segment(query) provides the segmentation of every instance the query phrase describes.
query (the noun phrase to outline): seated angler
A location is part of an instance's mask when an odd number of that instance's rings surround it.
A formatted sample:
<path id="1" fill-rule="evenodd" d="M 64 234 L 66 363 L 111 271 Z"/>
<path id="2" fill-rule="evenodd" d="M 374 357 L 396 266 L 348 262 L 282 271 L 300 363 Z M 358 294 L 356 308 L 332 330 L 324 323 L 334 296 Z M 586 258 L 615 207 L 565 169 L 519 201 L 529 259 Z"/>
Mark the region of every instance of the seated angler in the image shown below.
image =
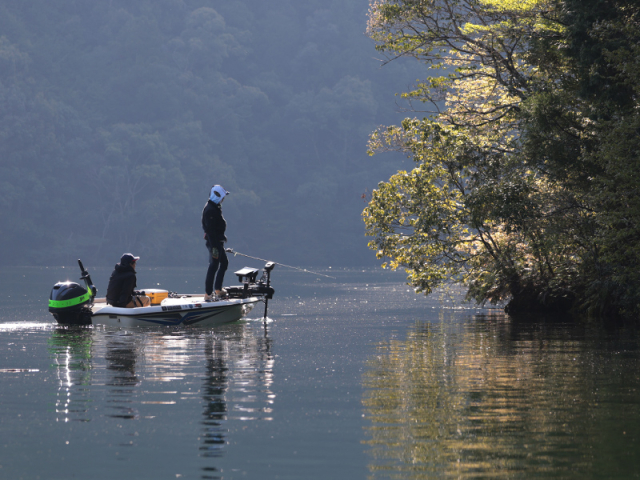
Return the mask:
<path id="1" fill-rule="evenodd" d="M 150 305 L 151 299 L 142 292 L 136 291 L 136 262 L 141 257 L 136 257 L 129 253 L 122 254 L 119 264 L 116 264 L 109 281 L 106 296 L 107 303 L 116 307 L 132 308 L 137 307 L 145 307 Z"/>

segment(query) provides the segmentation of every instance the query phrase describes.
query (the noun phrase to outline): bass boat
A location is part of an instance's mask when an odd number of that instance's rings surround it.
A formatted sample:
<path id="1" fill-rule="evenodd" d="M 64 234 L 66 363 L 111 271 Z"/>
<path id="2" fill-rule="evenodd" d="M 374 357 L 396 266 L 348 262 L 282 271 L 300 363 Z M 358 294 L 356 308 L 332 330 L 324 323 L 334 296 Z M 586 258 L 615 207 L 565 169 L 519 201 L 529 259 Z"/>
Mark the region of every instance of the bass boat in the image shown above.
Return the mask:
<path id="1" fill-rule="evenodd" d="M 156 289 L 147 289 L 143 292 L 151 298 L 151 305 L 146 307 L 126 308 L 117 307 L 107 304 L 105 298 L 96 298 L 97 290 L 80 260 L 78 260 L 81 272 L 80 280 L 84 282 L 84 286 L 70 281 L 56 283 L 52 289 L 49 302 L 49 310 L 60 325 L 100 325 L 126 327 L 143 326 L 192 326 L 209 327 L 237 321 L 248 314 L 258 302 L 264 302 L 265 306 L 264 316 L 266 319 L 268 300 L 273 297 L 274 291 L 270 284 L 270 275 L 276 263 L 266 262 L 261 278 L 257 279 L 258 269 L 246 267 L 236 272 L 240 286 L 225 287 L 226 296 L 215 301 L 205 302 L 203 295 L 182 294 Z"/>

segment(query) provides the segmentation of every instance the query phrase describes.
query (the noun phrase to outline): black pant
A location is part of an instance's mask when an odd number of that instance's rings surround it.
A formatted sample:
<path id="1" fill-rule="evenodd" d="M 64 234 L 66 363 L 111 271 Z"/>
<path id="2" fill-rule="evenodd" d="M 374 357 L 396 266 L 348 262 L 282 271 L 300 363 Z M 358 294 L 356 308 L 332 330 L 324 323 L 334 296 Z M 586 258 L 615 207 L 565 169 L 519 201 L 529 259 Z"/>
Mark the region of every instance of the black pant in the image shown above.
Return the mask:
<path id="1" fill-rule="evenodd" d="M 209 265 L 205 282 L 205 293 L 211 295 L 213 291 L 214 275 L 215 277 L 215 290 L 221 290 L 224 280 L 224 276 L 228 266 L 228 259 L 222 243 L 212 246 L 207 246 L 209 253 Z M 218 259 L 213 258 L 212 252 L 212 248 L 216 248 L 218 252 Z"/>

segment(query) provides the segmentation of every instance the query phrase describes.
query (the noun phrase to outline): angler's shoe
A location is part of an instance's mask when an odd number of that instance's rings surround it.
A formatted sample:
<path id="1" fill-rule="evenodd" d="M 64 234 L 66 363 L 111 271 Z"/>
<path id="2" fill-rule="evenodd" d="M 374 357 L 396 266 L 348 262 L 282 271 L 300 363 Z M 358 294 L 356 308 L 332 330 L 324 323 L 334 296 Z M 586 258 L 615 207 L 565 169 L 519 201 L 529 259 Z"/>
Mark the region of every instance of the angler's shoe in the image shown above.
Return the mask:
<path id="1" fill-rule="evenodd" d="M 215 299 L 213 294 L 206 294 L 205 292 L 204 298 L 204 302 L 213 302 Z"/>
<path id="2" fill-rule="evenodd" d="M 223 287 L 223 289 L 215 291 L 215 296 L 217 300 L 221 300 L 227 298 L 228 298 L 228 294 L 226 290 Z"/>

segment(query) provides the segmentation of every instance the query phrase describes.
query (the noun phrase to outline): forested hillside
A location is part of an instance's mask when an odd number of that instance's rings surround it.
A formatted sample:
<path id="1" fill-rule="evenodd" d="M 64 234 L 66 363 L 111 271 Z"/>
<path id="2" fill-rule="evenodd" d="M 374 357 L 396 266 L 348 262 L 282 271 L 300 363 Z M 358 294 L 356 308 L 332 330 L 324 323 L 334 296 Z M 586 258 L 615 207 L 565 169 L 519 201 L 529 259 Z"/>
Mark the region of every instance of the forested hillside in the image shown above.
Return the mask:
<path id="1" fill-rule="evenodd" d="M 142 256 L 146 265 L 202 263 L 206 257 L 199 220 L 210 186 L 217 182 L 232 192 L 224 206 L 230 246 L 242 252 L 305 265 L 363 264 L 371 261 L 360 220 L 364 194 L 399 167 L 391 157 L 373 162 L 365 155 L 369 132 L 396 115 L 395 93 L 415 78 L 401 63 L 382 70 L 365 32 L 368 0 L 136 0 L 30 0 L 0 4 L 0 264 L 68 264 L 81 257 L 87 265 L 113 264 L 125 250 Z"/>

